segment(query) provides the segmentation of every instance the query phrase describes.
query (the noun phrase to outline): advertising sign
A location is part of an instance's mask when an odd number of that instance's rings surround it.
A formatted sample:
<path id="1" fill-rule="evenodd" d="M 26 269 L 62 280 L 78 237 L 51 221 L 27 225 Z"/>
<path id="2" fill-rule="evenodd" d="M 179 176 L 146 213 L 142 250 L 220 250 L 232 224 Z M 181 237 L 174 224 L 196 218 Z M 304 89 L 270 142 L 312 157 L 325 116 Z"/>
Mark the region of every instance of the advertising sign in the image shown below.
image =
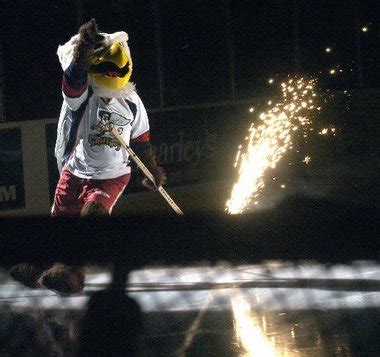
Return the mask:
<path id="1" fill-rule="evenodd" d="M 151 141 L 155 152 L 158 165 L 163 166 L 168 176 L 167 187 L 171 187 L 204 183 L 212 181 L 231 178 L 233 171 L 233 164 L 238 146 L 249 124 L 244 116 L 240 114 L 241 108 L 230 107 L 215 107 L 157 113 L 150 113 L 151 135 Z M 133 179 L 127 190 L 134 191 L 142 189 Z"/>
<path id="2" fill-rule="evenodd" d="M 16 209 L 25 207 L 25 198 L 24 179 L 22 158 L 21 135 L 21 130 L 18 128 L 13 128 L 9 129 L 1 129 L 0 132 L 0 210 Z"/>

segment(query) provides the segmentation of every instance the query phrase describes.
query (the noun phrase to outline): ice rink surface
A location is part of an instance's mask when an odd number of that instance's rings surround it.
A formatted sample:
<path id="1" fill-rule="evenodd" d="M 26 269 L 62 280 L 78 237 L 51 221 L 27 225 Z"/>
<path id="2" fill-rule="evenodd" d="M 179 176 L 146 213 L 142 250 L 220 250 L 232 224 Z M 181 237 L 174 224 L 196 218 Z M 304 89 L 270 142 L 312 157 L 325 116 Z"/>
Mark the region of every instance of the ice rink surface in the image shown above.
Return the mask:
<path id="1" fill-rule="evenodd" d="M 260 355 L 264 352 L 256 349 L 266 348 L 265 355 L 296 356 L 363 355 L 377 356 L 380 351 L 378 339 L 380 315 L 380 265 L 372 262 L 359 262 L 348 265 L 322 265 L 311 262 L 288 263 L 284 262 L 269 262 L 258 265 L 231 266 L 224 264 L 213 266 L 175 267 L 156 267 L 133 271 L 130 275 L 127 293 L 139 303 L 144 315 L 145 325 L 144 336 L 145 346 L 143 355 L 166 355 L 170 354 L 201 355 Z M 110 270 L 90 266 L 86 278 L 86 287 L 83 294 L 66 297 L 60 296 L 51 291 L 27 289 L 9 279 L 4 272 L 1 277 L 0 310 L 4 315 L 8 311 L 18 312 L 39 311 L 61 314 L 70 311 L 83 312 L 89 298 L 94 292 L 107 287 L 111 279 Z M 242 337 L 248 329 L 250 338 L 260 339 L 252 346 Z"/>

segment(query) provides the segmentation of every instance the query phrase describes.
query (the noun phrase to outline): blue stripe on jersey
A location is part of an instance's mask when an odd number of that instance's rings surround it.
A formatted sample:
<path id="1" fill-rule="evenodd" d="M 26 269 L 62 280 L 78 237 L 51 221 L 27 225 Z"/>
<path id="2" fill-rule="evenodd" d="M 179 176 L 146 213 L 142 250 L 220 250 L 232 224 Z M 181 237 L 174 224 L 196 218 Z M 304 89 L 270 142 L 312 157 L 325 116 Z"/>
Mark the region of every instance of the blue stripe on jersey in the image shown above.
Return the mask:
<path id="1" fill-rule="evenodd" d="M 71 88 L 76 89 L 80 89 L 84 87 L 82 86 L 85 86 L 87 82 L 87 72 L 83 69 L 78 66 L 75 62 L 72 62 L 69 66 L 64 72 L 64 76 L 67 83 Z"/>
<path id="2" fill-rule="evenodd" d="M 137 105 L 131 101 L 130 101 L 127 99 L 125 99 L 125 101 L 128 105 L 133 115 L 133 121 L 136 117 L 137 111 Z"/>
<path id="3" fill-rule="evenodd" d="M 72 116 L 72 120 L 71 125 L 68 131 L 69 131 L 69 139 L 66 145 L 63 156 L 62 157 L 63 165 L 61 166 L 64 166 L 70 157 L 71 154 L 76 144 L 77 134 L 78 129 L 89 99 L 92 95 L 94 93 L 90 89 L 88 95 L 86 99 L 81 105 L 78 110 L 74 111 L 71 111 Z"/>

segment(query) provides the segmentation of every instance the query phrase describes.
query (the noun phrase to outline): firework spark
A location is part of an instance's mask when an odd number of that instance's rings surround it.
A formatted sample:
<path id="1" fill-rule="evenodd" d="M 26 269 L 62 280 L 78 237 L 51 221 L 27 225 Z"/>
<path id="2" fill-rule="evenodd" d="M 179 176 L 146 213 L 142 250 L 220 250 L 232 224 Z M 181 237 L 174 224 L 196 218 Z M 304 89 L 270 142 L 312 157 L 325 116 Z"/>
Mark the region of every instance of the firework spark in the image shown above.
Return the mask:
<path id="1" fill-rule="evenodd" d="M 311 161 L 311 157 L 310 156 L 306 156 L 303 161 L 307 166 Z"/>
<path id="2" fill-rule="evenodd" d="M 332 126 L 328 127 L 330 128 L 325 128 L 321 129 L 318 133 L 320 135 L 324 135 L 333 134 L 331 135 L 335 136 L 336 130 L 336 128 Z"/>
<path id="3" fill-rule="evenodd" d="M 265 186 L 264 181 L 264 174 L 270 168 L 275 168 L 278 163 L 288 150 L 292 148 L 292 134 L 298 130 L 306 128 L 311 122 L 308 114 L 315 109 L 312 98 L 316 96 L 314 92 L 315 80 L 302 78 L 298 79 L 291 79 L 285 83 L 281 83 L 282 93 L 282 99 L 268 110 L 260 114 L 258 126 L 251 125 L 249 129 L 249 134 L 246 139 L 246 151 L 243 153 L 243 146 L 240 145 L 234 166 L 238 168 L 239 177 L 232 190 L 230 199 L 226 202 L 226 209 L 229 214 L 237 214 L 241 213 L 245 210 L 252 199 L 256 199 Z"/>

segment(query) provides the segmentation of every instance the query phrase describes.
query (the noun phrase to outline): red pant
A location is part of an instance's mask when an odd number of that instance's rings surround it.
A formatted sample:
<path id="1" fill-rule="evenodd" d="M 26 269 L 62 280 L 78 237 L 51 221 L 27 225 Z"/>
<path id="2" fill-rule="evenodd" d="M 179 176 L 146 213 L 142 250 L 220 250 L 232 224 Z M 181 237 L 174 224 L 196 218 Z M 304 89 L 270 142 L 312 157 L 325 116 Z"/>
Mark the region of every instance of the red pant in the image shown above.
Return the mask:
<path id="1" fill-rule="evenodd" d="M 85 203 L 92 201 L 100 202 L 110 214 L 114 205 L 129 182 L 130 178 L 130 173 L 113 179 L 83 179 L 76 176 L 64 167 L 62 171 L 55 191 L 54 200 L 51 212 L 51 216 L 66 216 L 79 215 L 81 210 Z"/>

